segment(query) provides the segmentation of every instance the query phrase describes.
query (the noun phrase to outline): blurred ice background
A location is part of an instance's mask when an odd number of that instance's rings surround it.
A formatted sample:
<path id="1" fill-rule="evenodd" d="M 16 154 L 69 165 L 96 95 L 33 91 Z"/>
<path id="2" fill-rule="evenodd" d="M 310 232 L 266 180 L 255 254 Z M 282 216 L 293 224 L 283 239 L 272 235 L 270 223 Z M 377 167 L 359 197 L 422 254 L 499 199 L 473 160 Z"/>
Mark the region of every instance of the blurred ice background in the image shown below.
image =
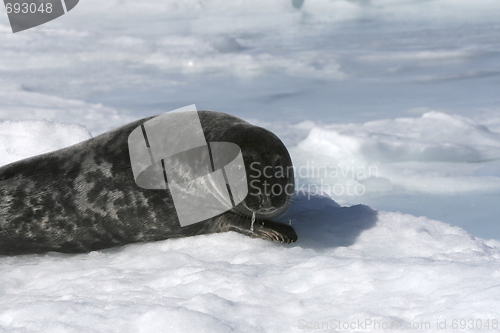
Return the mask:
<path id="1" fill-rule="evenodd" d="M 298 183 L 311 191 L 319 184 L 335 201 L 303 191 L 285 221 L 291 216 L 300 240 L 289 248 L 232 234 L 206 236 L 141 245 L 77 256 L 49 255 L 0 259 L 0 331 L 98 332 L 209 331 L 282 332 L 299 330 L 298 321 L 353 320 L 366 318 L 399 323 L 428 320 L 436 331 L 436 321 L 457 319 L 497 320 L 500 223 L 500 3 L 496 0 L 316 0 L 297 1 L 149 0 L 82 0 L 70 13 L 39 27 L 12 35 L 6 14 L 0 12 L 0 121 L 0 164 L 69 145 L 131 121 L 194 103 L 201 109 L 224 111 L 275 131 L 288 146 L 297 168 L 304 167 Z"/>

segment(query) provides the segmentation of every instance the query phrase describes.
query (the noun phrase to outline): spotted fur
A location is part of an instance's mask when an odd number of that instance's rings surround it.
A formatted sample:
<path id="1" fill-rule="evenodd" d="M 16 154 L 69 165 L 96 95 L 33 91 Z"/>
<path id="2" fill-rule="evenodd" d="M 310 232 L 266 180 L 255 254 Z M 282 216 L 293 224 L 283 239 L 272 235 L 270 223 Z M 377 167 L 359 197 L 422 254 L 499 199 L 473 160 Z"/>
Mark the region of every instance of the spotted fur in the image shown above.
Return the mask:
<path id="1" fill-rule="evenodd" d="M 297 236 L 291 227 L 271 221 L 261 220 L 251 232 L 249 217 L 239 211 L 230 211 L 202 222 L 183 227 L 179 223 L 169 190 L 147 190 L 136 185 L 132 173 L 127 141 L 130 132 L 151 118 L 145 118 L 70 147 L 16 162 L 0 168 L 0 254 L 42 253 L 52 251 L 72 253 L 92 251 L 137 242 L 146 242 L 218 232 L 235 231 L 248 235 L 287 243 L 296 240 Z M 235 141 L 235 132 L 241 138 L 250 128 L 257 128 L 240 119 L 223 113 L 200 111 L 199 115 L 207 141 Z M 272 133 L 266 131 L 269 140 L 275 144 L 279 143 L 280 151 L 285 147 Z M 250 157 L 257 152 L 242 150 L 246 165 Z M 241 128 L 234 132 L 235 126 Z"/>

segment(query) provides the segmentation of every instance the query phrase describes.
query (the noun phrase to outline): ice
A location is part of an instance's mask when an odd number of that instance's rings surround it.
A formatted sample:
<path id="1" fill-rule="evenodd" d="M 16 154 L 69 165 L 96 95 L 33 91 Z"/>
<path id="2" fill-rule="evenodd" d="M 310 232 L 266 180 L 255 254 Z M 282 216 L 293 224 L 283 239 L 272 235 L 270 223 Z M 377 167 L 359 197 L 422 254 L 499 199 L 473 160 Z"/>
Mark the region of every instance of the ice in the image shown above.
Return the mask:
<path id="1" fill-rule="evenodd" d="M 353 184 L 360 183 L 370 192 L 384 192 L 395 188 L 433 194 L 469 192 L 478 191 L 498 191 L 500 187 L 500 179 L 498 175 L 498 160 L 500 156 L 500 133 L 492 131 L 486 126 L 466 117 L 432 111 L 424 114 L 420 117 L 391 119 L 374 121 L 358 124 L 336 124 L 316 126 L 311 129 L 308 136 L 292 150 L 292 155 L 296 157 L 295 163 L 299 165 L 308 165 L 311 171 L 307 176 L 319 184 L 322 179 L 327 184 L 345 183 L 350 180 Z M 328 166 L 328 174 L 324 171 L 314 172 L 313 167 Z M 330 170 L 335 170 L 334 177 L 330 177 Z"/>
<path id="2" fill-rule="evenodd" d="M 309 134 L 305 135 L 295 128 L 282 125 L 273 127 L 287 141 L 293 132 L 304 139 L 290 149 L 298 175 L 299 186 L 314 191 L 324 190 L 338 202 L 344 205 L 363 203 L 382 210 L 401 211 L 418 216 L 426 216 L 460 226 L 478 237 L 499 239 L 500 233 L 496 208 L 497 195 L 500 189 L 499 168 L 499 136 L 496 113 L 488 112 L 489 117 L 481 116 L 467 117 L 428 110 L 422 115 L 410 117 L 373 121 L 362 123 L 310 124 Z"/>
<path id="3" fill-rule="evenodd" d="M 126 112 L 120 111 L 98 104 L 94 104 L 86 103 L 80 100 L 70 100 L 35 92 L 27 91 L 21 87 L 17 87 L 8 85 L 4 86 L 0 85 L 0 119 L 19 120 L 33 119 L 56 120 L 60 122 L 76 123 L 84 126 L 94 135 L 100 134 L 108 130 L 121 126 L 135 119 Z M 59 146 L 56 148 L 61 148 L 64 146 Z"/>
<path id="4" fill-rule="evenodd" d="M 213 0 L 165 2 L 103 1 L 87 0 L 67 14 L 47 24 L 16 34 L 9 33 L 7 15 L 0 16 L 0 77 L 4 81 L 26 91 L 35 92 L 131 112 L 138 116 L 146 116 L 194 103 L 206 108 L 273 122 L 286 118 L 295 122 L 325 120 L 329 122 L 358 122 L 399 117 L 410 110 L 427 107 L 439 111 L 466 116 L 486 108 L 498 107 L 499 99 L 494 88 L 498 75 L 497 18 L 500 12 L 499 1 L 483 0 L 479 4 L 467 0 L 397 1 L 307 1 L 297 10 L 289 0 L 236 2 Z M 0 119 L 10 119 L 9 115 L 1 114 Z"/>

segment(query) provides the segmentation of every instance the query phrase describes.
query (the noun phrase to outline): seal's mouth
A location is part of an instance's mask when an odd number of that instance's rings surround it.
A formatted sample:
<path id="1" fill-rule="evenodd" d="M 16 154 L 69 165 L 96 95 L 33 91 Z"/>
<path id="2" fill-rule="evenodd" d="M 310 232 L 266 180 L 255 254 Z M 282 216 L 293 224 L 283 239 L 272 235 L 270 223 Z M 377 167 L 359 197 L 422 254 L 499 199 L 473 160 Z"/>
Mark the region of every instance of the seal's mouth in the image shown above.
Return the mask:
<path id="1" fill-rule="evenodd" d="M 290 205 L 289 203 L 281 207 L 272 207 L 266 208 L 262 207 L 258 209 L 253 209 L 249 207 L 245 202 L 242 202 L 240 208 L 235 207 L 237 212 L 246 216 L 250 216 L 255 213 L 256 218 L 265 219 L 271 219 L 276 218 L 284 214 L 289 209 Z"/>
<path id="2" fill-rule="evenodd" d="M 270 208 L 262 208 L 254 212 L 256 213 L 263 214 L 263 215 L 270 214 L 271 214 L 277 211 L 277 208 L 272 207 Z"/>

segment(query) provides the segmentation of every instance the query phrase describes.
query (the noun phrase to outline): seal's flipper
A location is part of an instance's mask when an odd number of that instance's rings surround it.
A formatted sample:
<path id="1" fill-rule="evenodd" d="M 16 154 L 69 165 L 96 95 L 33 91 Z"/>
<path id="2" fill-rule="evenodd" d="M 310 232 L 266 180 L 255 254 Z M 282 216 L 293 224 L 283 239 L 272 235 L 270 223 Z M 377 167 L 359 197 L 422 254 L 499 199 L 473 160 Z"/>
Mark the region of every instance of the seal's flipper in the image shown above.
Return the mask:
<path id="1" fill-rule="evenodd" d="M 240 223 L 229 226 L 229 231 L 235 231 L 249 236 L 253 238 L 260 238 L 288 244 L 297 241 L 298 237 L 295 231 L 291 226 L 276 222 L 263 220 L 265 221 L 257 221 L 254 226 L 253 230 L 250 229 L 250 222 L 245 223 L 249 225 L 242 226 Z"/>
<path id="2" fill-rule="evenodd" d="M 270 221 L 262 221 L 262 223 L 256 223 L 253 233 L 252 237 L 262 238 L 284 243 L 291 243 L 297 241 L 298 237 L 295 231 L 291 226 L 276 222 Z"/>

